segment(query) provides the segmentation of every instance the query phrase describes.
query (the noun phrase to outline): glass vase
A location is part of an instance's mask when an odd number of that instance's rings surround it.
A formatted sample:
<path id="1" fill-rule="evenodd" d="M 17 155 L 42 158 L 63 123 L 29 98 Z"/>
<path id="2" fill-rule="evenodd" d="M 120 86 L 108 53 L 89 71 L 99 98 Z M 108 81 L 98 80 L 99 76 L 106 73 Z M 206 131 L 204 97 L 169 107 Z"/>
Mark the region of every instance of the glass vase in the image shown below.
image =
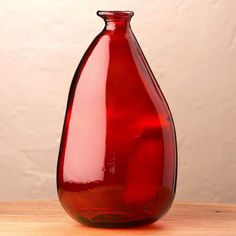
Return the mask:
<path id="1" fill-rule="evenodd" d="M 171 112 L 140 47 L 130 27 L 130 22 L 133 12 L 129 11 L 97 11 L 97 15 L 105 20 L 105 26 L 101 33 L 95 38 L 85 53 L 76 71 L 70 88 L 60 148 L 57 171 L 57 186 L 59 199 L 65 210 L 76 220 L 84 224 L 97 227 L 121 227 L 136 226 L 154 222 L 166 213 L 173 201 L 176 187 L 177 163 L 177 152 L 175 131 Z"/>

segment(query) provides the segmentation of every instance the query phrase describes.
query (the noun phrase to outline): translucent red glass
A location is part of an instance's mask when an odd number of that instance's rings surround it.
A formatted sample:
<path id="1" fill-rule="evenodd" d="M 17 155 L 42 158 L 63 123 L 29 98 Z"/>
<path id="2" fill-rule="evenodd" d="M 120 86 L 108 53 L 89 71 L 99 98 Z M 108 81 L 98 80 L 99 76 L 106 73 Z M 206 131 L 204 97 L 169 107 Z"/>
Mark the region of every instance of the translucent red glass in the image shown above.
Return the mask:
<path id="1" fill-rule="evenodd" d="M 133 12 L 127 11 L 99 11 L 98 15 L 105 20 L 105 28 L 94 40 L 83 57 L 75 73 L 70 90 L 59 155 L 57 174 L 57 183 L 59 199 L 63 207 L 72 217 L 80 222 L 91 226 L 102 227 L 123 227 L 140 225 L 154 222 L 164 214 L 170 207 L 174 198 L 176 185 L 177 161 L 176 141 L 173 120 L 165 99 L 130 27 L 130 22 Z"/>

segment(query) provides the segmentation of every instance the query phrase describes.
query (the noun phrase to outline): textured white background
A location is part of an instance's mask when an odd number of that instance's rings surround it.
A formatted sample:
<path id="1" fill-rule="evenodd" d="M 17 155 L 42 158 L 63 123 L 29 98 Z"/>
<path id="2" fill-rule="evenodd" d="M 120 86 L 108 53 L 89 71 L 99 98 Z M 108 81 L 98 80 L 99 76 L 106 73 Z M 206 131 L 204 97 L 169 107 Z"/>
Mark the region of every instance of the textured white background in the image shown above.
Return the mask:
<path id="1" fill-rule="evenodd" d="M 178 139 L 179 155 L 179 168 L 177 200 L 236 202 L 236 61 L 236 1 L 232 0 L 151 0 L 147 1 L 125 0 L 120 1 L 64 0 L 0 0 L 0 169 L 0 200 L 39 198 L 56 198 L 55 181 L 56 162 L 68 91 L 73 74 L 84 52 L 93 39 L 103 27 L 103 21 L 95 15 L 97 9 L 114 10 L 132 10 L 136 13 L 132 20 L 133 30 L 168 101 L 175 119 Z"/>

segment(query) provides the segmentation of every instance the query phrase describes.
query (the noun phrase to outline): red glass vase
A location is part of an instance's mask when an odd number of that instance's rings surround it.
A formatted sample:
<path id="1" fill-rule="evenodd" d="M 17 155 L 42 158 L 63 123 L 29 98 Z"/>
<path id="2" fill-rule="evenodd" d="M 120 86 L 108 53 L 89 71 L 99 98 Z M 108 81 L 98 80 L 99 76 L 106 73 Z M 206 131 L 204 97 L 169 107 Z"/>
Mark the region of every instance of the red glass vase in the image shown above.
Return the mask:
<path id="1" fill-rule="evenodd" d="M 70 89 L 59 155 L 57 171 L 57 185 L 60 202 L 66 211 L 76 220 L 84 224 L 97 227 L 120 227 L 135 226 L 154 222 L 166 213 L 173 201 L 176 187 L 177 161 L 177 152 L 175 132 L 173 121 L 169 108 L 139 45 L 130 27 L 130 20 L 133 15 L 132 11 L 98 11 L 97 14 L 105 20 L 105 28 L 94 40 L 83 57 L 75 73 Z"/>

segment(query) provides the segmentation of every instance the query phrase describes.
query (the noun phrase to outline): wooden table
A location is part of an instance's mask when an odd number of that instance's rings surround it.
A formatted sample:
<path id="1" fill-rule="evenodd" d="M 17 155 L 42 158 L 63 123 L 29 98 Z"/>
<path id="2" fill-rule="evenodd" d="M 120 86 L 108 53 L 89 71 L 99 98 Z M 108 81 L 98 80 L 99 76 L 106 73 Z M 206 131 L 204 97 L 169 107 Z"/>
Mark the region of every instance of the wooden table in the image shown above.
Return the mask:
<path id="1" fill-rule="evenodd" d="M 174 235 L 188 235 L 192 236 L 197 235 L 212 235 L 217 236 L 232 235 L 236 236 L 236 205 L 188 203 L 175 203 L 172 208 L 166 216 L 154 224 L 143 227 L 123 229 L 100 229 L 83 226 L 71 219 L 63 210 L 58 201 L 54 200 L 47 200 L 43 201 L 30 201 L 4 202 L 0 203 L 0 236 L 50 236 L 76 236 L 103 236 L 110 235 L 108 236 L 150 235 L 165 236 Z"/>

